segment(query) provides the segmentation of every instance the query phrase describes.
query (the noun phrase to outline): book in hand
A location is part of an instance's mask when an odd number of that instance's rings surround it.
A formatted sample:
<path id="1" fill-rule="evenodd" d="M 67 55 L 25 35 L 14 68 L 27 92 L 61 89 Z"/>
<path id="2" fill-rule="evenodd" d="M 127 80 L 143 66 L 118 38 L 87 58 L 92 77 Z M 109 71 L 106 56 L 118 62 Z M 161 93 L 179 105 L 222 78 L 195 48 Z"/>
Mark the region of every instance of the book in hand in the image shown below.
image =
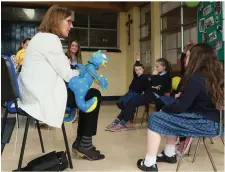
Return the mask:
<path id="1" fill-rule="evenodd" d="M 168 96 L 162 96 L 158 98 L 165 104 L 165 105 L 173 103 L 176 99 L 174 97 Z"/>

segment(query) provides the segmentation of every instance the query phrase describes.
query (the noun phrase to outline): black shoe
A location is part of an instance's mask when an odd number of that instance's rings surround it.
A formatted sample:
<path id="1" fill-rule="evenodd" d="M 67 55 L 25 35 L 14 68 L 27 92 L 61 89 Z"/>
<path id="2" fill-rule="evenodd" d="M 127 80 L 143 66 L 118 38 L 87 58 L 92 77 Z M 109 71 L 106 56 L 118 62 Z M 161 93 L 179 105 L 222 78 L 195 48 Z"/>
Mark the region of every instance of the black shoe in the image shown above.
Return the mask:
<path id="1" fill-rule="evenodd" d="M 90 160 L 100 160 L 105 158 L 105 156 L 99 153 L 101 151 L 92 150 L 94 149 L 87 150 L 79 146 L 78 149 L 73 149 L 73 151 L 75 151 L 79 156 L 84 157 Z"/>
<path id="2" fill-rule="evenodd" d="M 78 145 L 79 145 L 78 141 L 75 141 L 72 146 L 72 149 L 76 149 L 77 150 L 78 149 Z M 95 149 L 97 148 L 94 146 L 90 149 L 97 151 L 96 152 L 100 153 L 100 151 Z"/>
<path id="3" fill-rule="evenodd" d="M 137 166 L 140 170 L 148 172 L 158 172 L 158 169 L 156 164 L 152 165 L 153 166 L 148 167 L 144 165 L 144 159 L 139 159 L 137 162 Z"/>
<path id="4" fill-rule="evenodd" d="M 157 156 L 156 162 L 165 162 L 173 164 L 177 162 L 177 160 L 176 155 L 172 156 L 173 157 L 169 157 L 166 155 L 165 154 L 163 150 L 161 154 L 163 155 L 161 156 Z"/>

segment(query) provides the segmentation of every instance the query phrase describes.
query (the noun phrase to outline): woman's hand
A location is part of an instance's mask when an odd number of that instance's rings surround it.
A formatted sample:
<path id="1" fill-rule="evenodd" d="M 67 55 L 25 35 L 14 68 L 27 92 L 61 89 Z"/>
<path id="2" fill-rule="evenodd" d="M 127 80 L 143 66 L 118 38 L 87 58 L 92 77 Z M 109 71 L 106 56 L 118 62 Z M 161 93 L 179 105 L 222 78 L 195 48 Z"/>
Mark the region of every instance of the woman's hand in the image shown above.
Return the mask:
<path id="1" fill-rule="evenodd" d="M 181 96 L 181 92 L 177 93 L 179 94 L 175 94 L 175 99 L 179 98 Z"/>

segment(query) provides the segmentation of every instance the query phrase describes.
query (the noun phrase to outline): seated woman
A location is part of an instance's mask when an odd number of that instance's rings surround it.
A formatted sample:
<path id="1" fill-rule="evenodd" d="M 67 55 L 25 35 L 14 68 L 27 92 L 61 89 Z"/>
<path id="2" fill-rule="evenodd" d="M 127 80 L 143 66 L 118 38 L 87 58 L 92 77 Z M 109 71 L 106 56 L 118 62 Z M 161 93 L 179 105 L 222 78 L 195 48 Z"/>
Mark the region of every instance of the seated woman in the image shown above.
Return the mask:
<path id="1" fill-rule="evenodd" d="M 60 38 L 68 37 L 69 32 L 72 27 L 72 11 L 66 7 L 62 7 L 58 5 L 55 5 L 49 8 L 44 17 L 39 28 L 41 31 L 34 36 L 27 47 L 23 65 L 19 78 L 19 85 L 21 93 L 21 98 L 18 106 L 33 117 L 51 126 L 61 128 L 67 103 L 67 91 L 65 83 L 70 81 L 74 76 L 78 76 L 82 71 L 82 70 L 71 69 L 67 56 L 64 54 Z M 98 104 L 96 109 L 91 114 L 81 113 L 78 124 L 77 137 L 72 146 L 73 150 L 87 157 L 88 159 L 95 160 L 103 159 L 105 156 L 99 153 L 101 152 L 96 150 L 92 143 L 92 136 L 96 135 L 98 117 L 101 99 L 101 93 L 95 89 L 90 89 L 85 97 L 89 99 L 95 96 L 98 98 Z"/>
<path id="2" fill-rule="evenodd" d="M 224 97 L 223 84 L 224 86 L 223 73 L 219 63 L 217 60 L 217 56 L 213 48 L 207 44 L 195 44 L 190 51 L 190 57 L 186 61 L 188 66 L 183 79 L 181 89 L 181 95 L 175 102 L 166 106 L 159 112 L 155 112 L 149 117 L 148 130 L 148 134 L 147 153 L 145 159 L 141 159 L 137 161 L 137 167 L 143 171 L 158 171 L 156 162 L 176 163 L 177 161 L 175 151 L 175 146 L 176 136 L 195 137 L 209 137 L 218 135 L 219 127 L 219 110 L 224 104 Z M 157 156 L 157 153 L 161 138 L 160 134 L 168 136 L 168 141 L 164 151 Z"/>
<path id="3" fill-rule="evenodd" d="M 100 151 L 95 149 L 97 148 L 92 144 L 92 137 L 96 135 L 97 131 L 98 118 L 100 109 L 101 101 L 101 95 L 100 91 L 94 88 L 90 88 L 86 96 L 86 100 L 90 100 L 93 96 L 98 98 L 98 102 L 97 106 L 95 110 L 89 113 L 84 113 L 83 111 L 79 110 L 79 116 L 78 123 L 77 136 L 72 146 L 73 153 L 74 152 L 80 154 L 86 157 L 90 160 L 98 160 L 103 159 L 106 157 L 104 155 L 100 154 Z M 68 44 L 68 51 L 67 49 L 66 56 L 68 57 L 71 68 L 72 69 L 76 69 L 76 65 L 78 64 L 82 64 L 81 49 L 79 43 L 75 40 L 70 40 Z M 75 108 L 77 108 L 77 104 L 76 104 L 74 92 L 69 88 L 67 88 L 68 97 L 67 98 L 67 106 L 71 108 L 72 108 L 72 110 L 69 115 L 69 116 L 64 118 L 64 122 L 71 122 L 75 120 Z"/>
<path id="4" fill-rule="evenodd" d="M 156 105 L 156 111 L 160 110 L 163 103 L 158 99 L 158 96 L 162 96 L 163 95 L 171 90 L 171 80 L 170 76 L 171 72 L 171 68 L 170 64 L 166 59 L 162 58 L 161 58 L 156 61 L 156 69 L 153 73 L 153 75 L 144 75 L 145 77 L 146 82 L 143 82 L 145 90 L 145 93 L 141 95 L 137 94 L 131 99 L 127 103 L 121 111 L 117 118 L 106 127 L 105 130 L 115 132 L 127 130 L 126 124 L 132 117 L 136 107 L 150 103 L 154 102 Z"/>

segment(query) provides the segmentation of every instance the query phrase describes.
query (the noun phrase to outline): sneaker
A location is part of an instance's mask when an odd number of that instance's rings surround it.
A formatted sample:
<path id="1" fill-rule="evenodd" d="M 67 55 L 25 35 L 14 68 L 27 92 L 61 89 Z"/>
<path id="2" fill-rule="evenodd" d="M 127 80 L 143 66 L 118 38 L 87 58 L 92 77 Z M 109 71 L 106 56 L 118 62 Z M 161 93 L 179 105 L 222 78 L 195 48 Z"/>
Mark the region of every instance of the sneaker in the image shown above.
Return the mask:
<path id="1" fill-rule="evenodd" d="M 114 127 L 120 122 L 119 119 L 115 119 L 115 120 L 106 127 L 105 126 L 105 131 L 109 131 L 111 127 L 112 128 Z"/>
<path id="2" fill-rule="evenodd" d="M 183 154 L 182 153 L 182 151 L 184 156 L 188 151 L 192 142 L 192 138 L 190 137 L 189 137 L 183 141 L 181 141 L 177 151 L 178 156 L 179 155 Z"/>
<path id="3" fill-rule="evenodd" d="M 137 166 L 140 170 L 150 172 L 158 172 L 158 169 L 156 164 L 152 165 L 153 166 L 148 167 L 144 165 L 144 159 L 139 159 L 137 162 Z"/>
<path id="4" fill-rule="evenodd" d="M 165 162 L 173 164 L 177 162 L 177 160 L 176 155 L 169 157 L 166 155 L 165 154 L 163 150 L 162 153 L 158 155 L 157 156 L 156 162 Z"/>
<path id="5" fill-rule="evenodd" d="M 76 109 L 72 109 L 69 114 L 70 115 L 65 116 L 64 118 L 64 122 L 67 123 L 73 123 L 71 122 L 75 121 L 76 117 Z"/>
<path id="6" fill-rule="evenodd" d="M 113 132 L 117 132 L 126 131 L 127 129 L 126 125 L 123 125 L 120 123 L 111 128 L 108 129 Z"/>

